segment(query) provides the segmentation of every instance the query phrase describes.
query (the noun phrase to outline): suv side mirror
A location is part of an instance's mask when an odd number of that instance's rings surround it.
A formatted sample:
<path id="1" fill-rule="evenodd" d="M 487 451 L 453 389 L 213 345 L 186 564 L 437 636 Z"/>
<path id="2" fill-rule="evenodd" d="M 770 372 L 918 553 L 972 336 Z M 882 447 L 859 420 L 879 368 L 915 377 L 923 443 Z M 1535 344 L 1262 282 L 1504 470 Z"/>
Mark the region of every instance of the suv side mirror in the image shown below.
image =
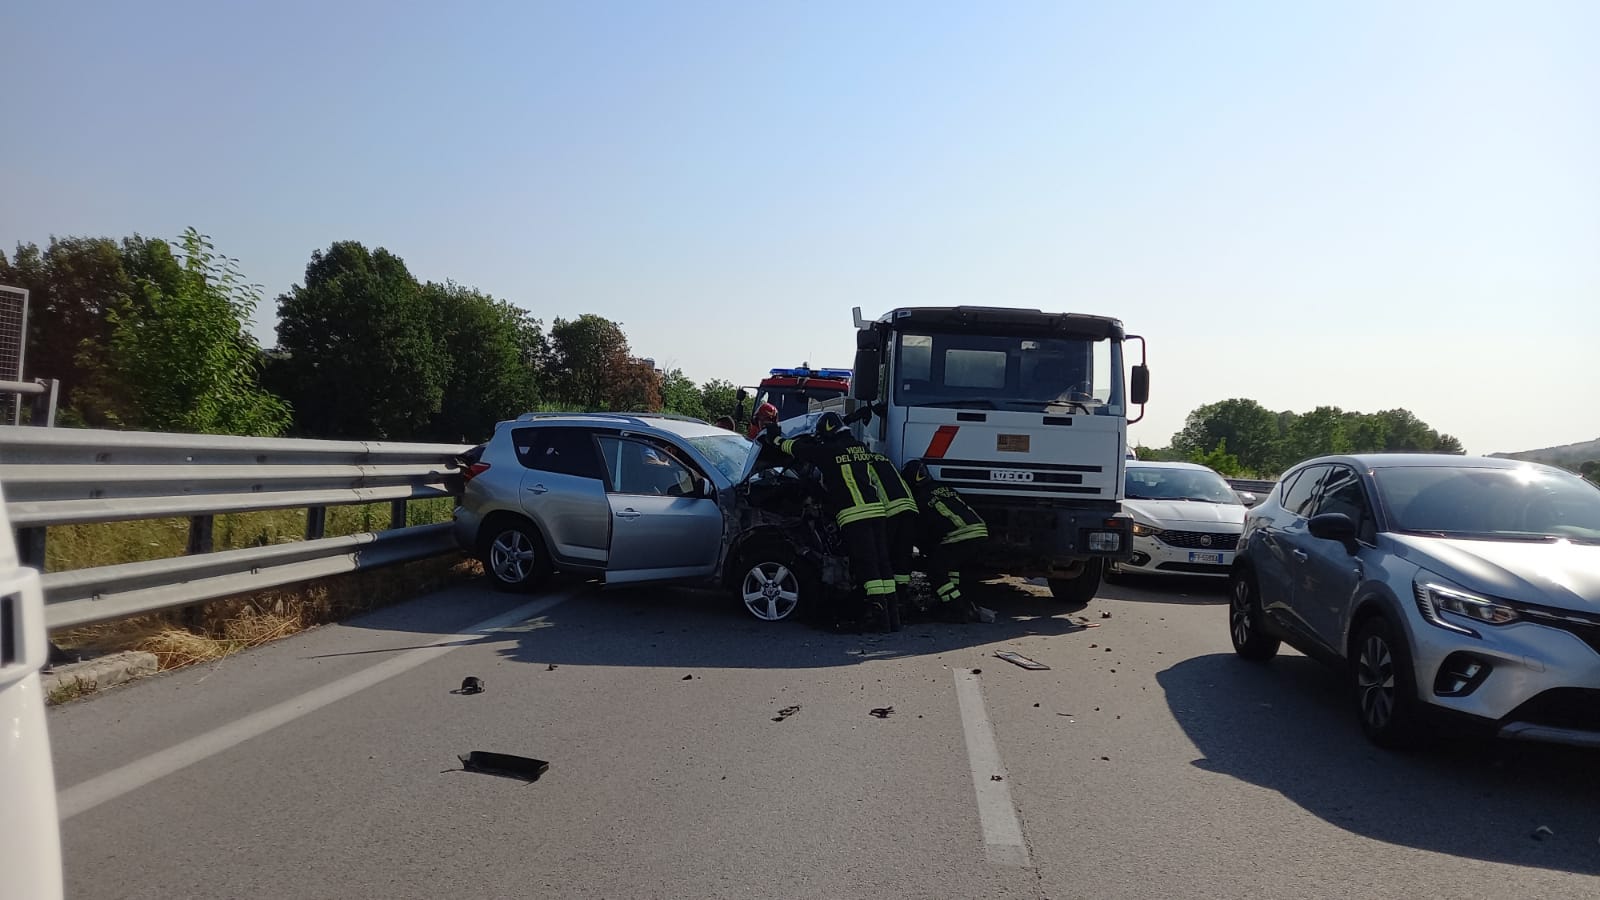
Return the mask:
<path id="1" fill-rule="evenodd" d="M 1324 513 L 1312 517 L 1308 522 L 1309 533 L 1316 538 L 1339 542 L 1354 554 L 1357 545 L 1357 527 L 1353 520 L 1345 513 Z"/>
<path id="2" fill-rule="evenodd" d="M 1149 370 L 1146 364 L 1141 363 L 1132 367 L 1130 399 L 1132 404 L 1139 405 L 1147 404 L 1149 397 Z"/>

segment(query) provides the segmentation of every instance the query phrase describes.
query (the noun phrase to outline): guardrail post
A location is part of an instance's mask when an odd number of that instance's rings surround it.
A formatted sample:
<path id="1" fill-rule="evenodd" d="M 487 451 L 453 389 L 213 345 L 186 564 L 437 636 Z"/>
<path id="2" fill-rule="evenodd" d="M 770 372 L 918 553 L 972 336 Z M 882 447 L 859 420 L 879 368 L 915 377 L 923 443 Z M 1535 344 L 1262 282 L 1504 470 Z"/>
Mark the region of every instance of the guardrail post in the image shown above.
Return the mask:
<path id="1" fill-rule="evenodd" d="M 391 501 L 390 522 L 390 528 L 394 529 L 405 528 L 407 520 L 407 501 L 403 499 Z"/>
<path id="2" fill-rule="evenodd" d="M 20 563 L 24 566 L 33 568 L 41 572 L 45 572 L 46 546 L 46 527 L 30 527 L 15 529 L 16 545 Z"/>
<path id="3" fill-rule="evenodd" d="M 306 540 L 317 540 L 325 537 L 327 508 L 320 506 L 308 508 L 305 535 Z"/>
<path id="4" fill-rule="evenodd" d="M 190 527 L 186 550 L 186 555 L 198 555 L 212 552 L 213 542 L 214 516 L 202 515 L 190 517 Z M 198 631 L 203 627 L 202 615 L 204 606 L 196 604 L 184 608 L 182 614 L 183 621 L 188 628 Z"/>
<path id="5" fill-rule="evenodd" d="M 34 426 L 53 427 L 55 423 L 59 390 L 59 379 L 40 379 L 39 383 L 47 389 L 42 393 L 34 395 L 32 402 L 32 407 L 29 423 Z M 20 396 L 18 400 L 20 406 Z"/>

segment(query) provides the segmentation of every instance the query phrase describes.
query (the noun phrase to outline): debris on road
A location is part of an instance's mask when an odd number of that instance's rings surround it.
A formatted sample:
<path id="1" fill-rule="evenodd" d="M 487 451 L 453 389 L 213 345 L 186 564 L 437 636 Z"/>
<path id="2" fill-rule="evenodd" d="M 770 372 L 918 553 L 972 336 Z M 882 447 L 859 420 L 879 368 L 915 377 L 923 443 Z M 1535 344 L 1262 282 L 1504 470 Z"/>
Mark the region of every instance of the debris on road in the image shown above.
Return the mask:
<path id="1" fill-rule="evenodd" d="M 1010 651 L 1000 651 L 993 654 L 998 658 L 1028 670 L 1050 670 L 1049 666 L 1017 653 Z"/>
<path id="2" fill-rule="evenodd" d="M 547 667 L 547 671 L 553 671 L 558 668 L 557 664 L 551 663 Z"/>
<path id="3" fill-rule="evenodd" d="M 1037 702 L 1033 704 L 1034 709 L 1035 708 L 1040 708 L 1041 704 Z"/>
<path id="4" fill-rule="evenodd" d="M 991 781 L 997 782 L 1004 781 L 1003 776 L 996 774 L 991 776 Z"/>
<path id="5" fill-rule="evenodd" d="M 1109 619 L 1112 617 L 1112 613 L 1109 611 L 1101 611 L 1100 616 L 1103 619 Z"/>
<path id="6" fill-rule="evenodd" d="M 1533 839 L 1541 841 L 1554 836 L 1554 831 L 1547 826 L 1541 825 L 1535 829 L 1532 835 Z"/>
<path id="7" fill-rule="evenodd" d="M 481 678 L 473 676 L 467 676 L 463 681 L 459 689 L 450 692 L 454 694 L 465 695 L 472 695 L 484 692 L 485 686 Z"/>
<path id="8" fill-rule="evenodd" d="M 773 718 L 772 721 L 781 723 L 801 709 L 801 705 L 797 704 L 779 710 L 778 715 Z"/>
<path id="9" fill-rule="evenodd" d="M 971 674 L 978 675 L 982 673 L 982 670 L 979 668 L 975 668 L 971 670 Z"/>
<path id="10" fill-rule="evenodd" d="M 890 707 L 875 708 L 869 711 L 869 714 L 880 719 L 885 719 L 894 713 L 894 709 L 891 705 Z"/>
<path id="11" fill-rule="evenodd" d="M 457 755 L 465 771 L 519 779 L 530 783 L 536 781 L 548 771 L 550 764 L 545 761 L 522 756 L 481 751 L 471 751 L 468 755 Z"/>
<path id="12" fill-rule="evenodd" d="M 681 680 L 686 681 L 693 680 L 694 675 L 690 674 L 686 674 Z"/>
<path id="13" fill-rule="evenodd" d="M 1108 761 L 1110 760 L 1109 756 L 1102 756 L 1099 758 L 1103 761 Z"/>
<path id="14" fill-rule="evenodd" d="M 995 622 L 997 618 L 997 614 L 994 610 L 982 607 L 977 607 L 977 613 L 980 623 L 991 624 Z"/>

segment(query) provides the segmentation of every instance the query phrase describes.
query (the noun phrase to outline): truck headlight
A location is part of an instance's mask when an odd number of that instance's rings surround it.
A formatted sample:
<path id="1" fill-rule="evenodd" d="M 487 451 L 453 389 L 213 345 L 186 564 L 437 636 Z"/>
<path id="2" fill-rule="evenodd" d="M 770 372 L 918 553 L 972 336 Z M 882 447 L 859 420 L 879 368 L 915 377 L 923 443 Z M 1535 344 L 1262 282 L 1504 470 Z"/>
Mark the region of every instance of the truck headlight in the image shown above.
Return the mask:
<path id="1" fill-rule="evenodd" d="M 1433 624 L 1451 631 L 1477 636 L 1477 632 L 1446 619 L 1442 614 L 1448 613 L 1480 623 L 1497 626 L 1520 620 L 1520 614 L 1512 607 L 1464 590 L 1439 584 L 1435 582 L 1419 580 L 1413 584 L 1418 606 L 1424 617 Z"/>
<path id="2" fill-rule="evenodd" d="M 1116 532 L 1110 532 L 1096 531 L 1089 534 L 1088 543 L 1090 552 L 1118 552 L 1121 548 L 1121 535 Z"/>
<path id="3" fill-rule="evenodd" d="M 1154 537 L 1162 533 L 1162 529 L 1152 526 L 1137 522 L 1132 523 L 1132 535 L 1140 537 Z"/>

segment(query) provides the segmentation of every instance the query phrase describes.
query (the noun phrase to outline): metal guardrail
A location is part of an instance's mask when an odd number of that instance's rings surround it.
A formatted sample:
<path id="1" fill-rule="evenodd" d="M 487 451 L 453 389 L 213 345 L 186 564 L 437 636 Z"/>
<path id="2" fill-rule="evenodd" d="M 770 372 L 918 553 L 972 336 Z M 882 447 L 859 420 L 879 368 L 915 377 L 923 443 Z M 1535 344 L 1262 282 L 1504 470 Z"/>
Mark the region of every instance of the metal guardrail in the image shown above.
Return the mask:
<path id="1" fill-rule="evenodd" d="M 459 445 L 281 439 L 0 426 L 0 473 L 9 521 L 16 530 L 23 564 L 43 568 L 48 526 L 175 517 L 190 519 L 188 556 L 51 573 L 43 575 L 47 626 L 58 629 L 148 613 L 295 582 L 442 554 L 454 547 L 448 524 L 404 528 L 407 501 L 459 494 L 453 458 L 469 448 Z M 283 508 L 307 508 L 306 540 L 219 552 L 211 551 L 214 515 Z M 390 530 L 333 538 L 324 537 L 327 506 L 383 502 L 391 502 Z"/>
<path id="2" fill-rule="evenodd" d="M 1266 498 L 1276 485 L 1277 481 L 1244 479 L 1225 479 L 1235 491 L 1253 494 L 1256 498 L 1256 502 L 1248 505 L 1252 506 L 1257 505 Z"/>

